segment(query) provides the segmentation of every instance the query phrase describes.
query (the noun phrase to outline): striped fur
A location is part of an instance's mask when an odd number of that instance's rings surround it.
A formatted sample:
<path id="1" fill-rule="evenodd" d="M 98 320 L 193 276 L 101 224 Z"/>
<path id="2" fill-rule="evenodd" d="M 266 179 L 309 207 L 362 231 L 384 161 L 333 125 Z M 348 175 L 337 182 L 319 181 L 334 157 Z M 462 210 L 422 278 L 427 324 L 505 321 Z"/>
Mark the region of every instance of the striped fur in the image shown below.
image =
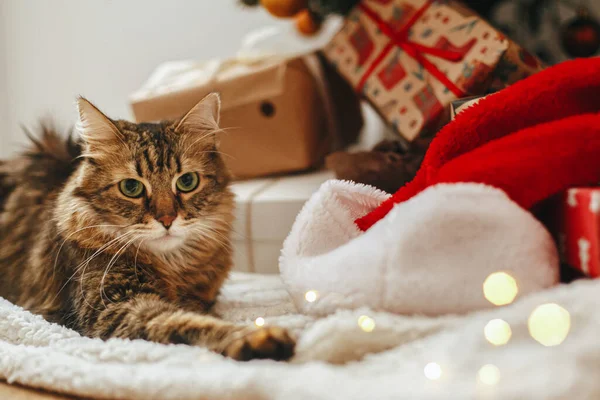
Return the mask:
<path id="1" fill-rule="evenodd" d="M 258 329 L 230 324 L 210 315 L 210 309 L 231 267 L 230 238 L 234 197 L 228 188 L 230 177 L 217 148 L 216 129 L 209 129 L 218 119 L 211 120 L 207 106 L 218 116 L 218 101 L 206 99 L 181 120 L 139 124 L 111 120 L 84 99 L 80 99 L 82 139 L 76 142 L 62 138 L 50 126 L 44 126 L 28 151 L 13 159 L 0 163 L 0 295 L 50 320 L 67 326 L 89 336 L 106 339 L 114 337 L 203 346 L 238 360 L 257 358 L 288 359 L 293 353 L 294 341 L 285 330 L 274 327 Z M 118 184 L 122 179 L 136 179 L 144 183 L 147 191 L 140 199 L 127 198 L 119 191 Z M 201 178 L 199 187 L 191 193 L 180 193 L 173 182 L 185 172 L 197 172 Z M 167 229 L 156 220 L 165 208 L 176 214 L 176 220 Z M 196 108 L 202 112 L 190 118 Z"/>

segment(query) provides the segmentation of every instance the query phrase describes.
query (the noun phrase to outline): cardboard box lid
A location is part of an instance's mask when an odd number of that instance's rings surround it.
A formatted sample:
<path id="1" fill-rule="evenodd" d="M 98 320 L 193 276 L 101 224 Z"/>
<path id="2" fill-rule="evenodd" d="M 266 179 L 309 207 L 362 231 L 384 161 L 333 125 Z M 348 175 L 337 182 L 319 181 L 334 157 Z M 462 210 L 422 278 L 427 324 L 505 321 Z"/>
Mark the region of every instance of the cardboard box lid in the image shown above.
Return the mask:
<path id="1" fill-rule="evenodd" d="M 287 68 L 297 68 L 303 65 L 299 58 L 287 59 L 273 56 L 264 58 L 246 59 L 212 60 L 208 62 L 195 62 L 191 61 L 169 62 L 160 65 L 141 88 L 129 97 L 137 120 L 146 119 L 144 115 L 152 115 L 153 103 L 162 106 L 166 103 L 178 104 L 177 99 L 185 98 L 187 93 L 192 93 L 196 99 L 199 92 L 205 93 L 216 92 L 220 93 L 222 102 L 222 111 L 268 98 L 280 96 L 285 91 L 285 76 Z M 176 107 L 172 112 L 165 110 L 155 113 L 165 115 L 160 119 L 175 118 L 186 112 Z"/>

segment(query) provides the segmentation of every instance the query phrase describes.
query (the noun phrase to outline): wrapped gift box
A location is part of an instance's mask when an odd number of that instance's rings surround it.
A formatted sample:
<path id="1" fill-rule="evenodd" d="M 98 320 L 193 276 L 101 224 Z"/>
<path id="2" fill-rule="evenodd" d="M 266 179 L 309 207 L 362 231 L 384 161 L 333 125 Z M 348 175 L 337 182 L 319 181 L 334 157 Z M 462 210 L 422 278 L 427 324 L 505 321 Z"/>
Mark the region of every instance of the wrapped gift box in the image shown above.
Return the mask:
<path id="1" fill-rule="evenodd" d="M 456 116 L 458 114 L 466 109 L 479 103 L 479 101 L 488 96 L 471 96 L 469 97 L 463 98 L 455 100 L 450 103 L 450 113 L 451 119 L 454 119 Z"/>
<path id="2" fill-rule="evenodd" d="M 573 188 L 551 199 L 550 203 L 546 208 L 544 221 L 555 238 L 557 242 L 562 262 L 581 271 L 588 276 L 595 277 L 600 276 L 600 186 L 591 188 Z"/>
<path id="3" fill-rule="evenodd" d="M 322 60 L 315 54 L 298 57 L 261 56 L 223 60 L 214 60 L 206 63 L 176 62 L 167 63 L 159 67 L 140 90 L 130 97 L 135 119 L 139 122 L 146 122 L 178 118 L 185 114 L 189 109 L 210 92 L 220 92 L 222 104 L 221 125 L 223 131 L 219 133 L 220 150 L 227 155 L 224 159 L 236 178 L 247 178 L 305 170 L 319 165 L 325 156 L 335 146 L 340 147 L 355 141 L 363 123 L 359 100 L 347 83 L 329 68 L 324 68 Z"/>
<path id="4" fill-rule="evenodd" d="M 330 61 L 360 94 L 368 100 L 386 121 L 409 143 L 420 135 L 432 135 L 448 118 L 447 112 L 450 101 L 470 95 L 478 95 L 497 90 L 542 69 L 539 60 L 508 39 L 471 11 L 455 1 L 397 0 L 362 0 L 348 16 L 342 29 L 325 49 L 325 54 Z"/>
<path id="5" fill-rule="evenodd" d="M 233 244 L 234 248 L 234 270 L 239 271 L 275 274 L 279 273 L 278 262 L 283 242 L 289 233 L 297 215 L 311 195 L 327 180 L 334 178 L 333 173 L 326 170 L 312 173 L 276 178 L 257 179 L 233 183 L 232 188 L 236 196 L 236 220 L 234 224 Z"/>

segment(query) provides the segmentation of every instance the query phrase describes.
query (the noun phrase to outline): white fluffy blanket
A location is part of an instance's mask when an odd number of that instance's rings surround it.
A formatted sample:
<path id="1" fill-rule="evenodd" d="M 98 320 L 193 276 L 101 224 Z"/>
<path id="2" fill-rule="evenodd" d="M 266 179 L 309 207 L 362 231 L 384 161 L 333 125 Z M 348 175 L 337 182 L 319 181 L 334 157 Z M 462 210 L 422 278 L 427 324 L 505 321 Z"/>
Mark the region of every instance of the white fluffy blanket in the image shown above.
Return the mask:
<path id="1" fill-rule="evenodd" d="M 228 319 L 250 323 L 262 315 L 268 324 L 278 324 L 289 328 L 299 335 L 297 355 L 291 364 L 266 361 L 237 363 L 199 348 L 160 345 L 139 341 L 112 340 L 107 342 L 80 337 L 76 332 L 52 325 L 0 298 L 0 378 L 25 385 L 94 398 L 161 399 L 455 399 L 591 399 L 600 397 L 600 311 L 600 281 L 587 281 L 555 288 L 525 297 L 510 306 L 462 316 L 434 318 L 400 316 L 366 310 L 340 311 L 320 320 L 298 314 L 278 277 L 237 274 L 226 284 L 216 310 Z M 526 321 L 534 307 L 547 302 L 558 303 L 570 312 L 572 327 L 568 338 L 558 347 L 544 347 L 530 338 Z M 484 325 L 493 318 L 502 318 L 512 326 L 512 338 L 506 346 L 494 347 L 483 336 Z M 492 363 L 499 368 L 501 379 L 495 386 L 478 383 L 477 374 L 481 366 Z M 443 371 L 439 380 L 428 380 L 424 374 L 424 366 L 432 361 L 438 363 Z M 375 320 L 375 329 L 369 333 L 363 332 L 356 322 L 363 313 Z"/>

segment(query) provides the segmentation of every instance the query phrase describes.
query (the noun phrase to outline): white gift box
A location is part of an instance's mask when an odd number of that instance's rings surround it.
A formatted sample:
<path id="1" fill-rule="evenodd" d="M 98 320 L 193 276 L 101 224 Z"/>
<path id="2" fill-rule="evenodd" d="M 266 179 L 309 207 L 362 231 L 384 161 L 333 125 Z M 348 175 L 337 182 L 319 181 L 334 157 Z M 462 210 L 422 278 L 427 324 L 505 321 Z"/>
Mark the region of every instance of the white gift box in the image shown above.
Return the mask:
<path id="1" fill-rule="evenodd" d="M 233 245 L 234 253 L 234 271 L 253 272 L 268 274 L 279 274 L 278 262 L 283 242 L 287 236 L 294 222 L 297 215 L 311 195 L 326 181 L 335 177 L 331 171 L 319 171 L 307 174 L 268 178 L 236 182 L 232 185 L 232 189 L 236 196 L 236 219 L 234 223 Z"/>

